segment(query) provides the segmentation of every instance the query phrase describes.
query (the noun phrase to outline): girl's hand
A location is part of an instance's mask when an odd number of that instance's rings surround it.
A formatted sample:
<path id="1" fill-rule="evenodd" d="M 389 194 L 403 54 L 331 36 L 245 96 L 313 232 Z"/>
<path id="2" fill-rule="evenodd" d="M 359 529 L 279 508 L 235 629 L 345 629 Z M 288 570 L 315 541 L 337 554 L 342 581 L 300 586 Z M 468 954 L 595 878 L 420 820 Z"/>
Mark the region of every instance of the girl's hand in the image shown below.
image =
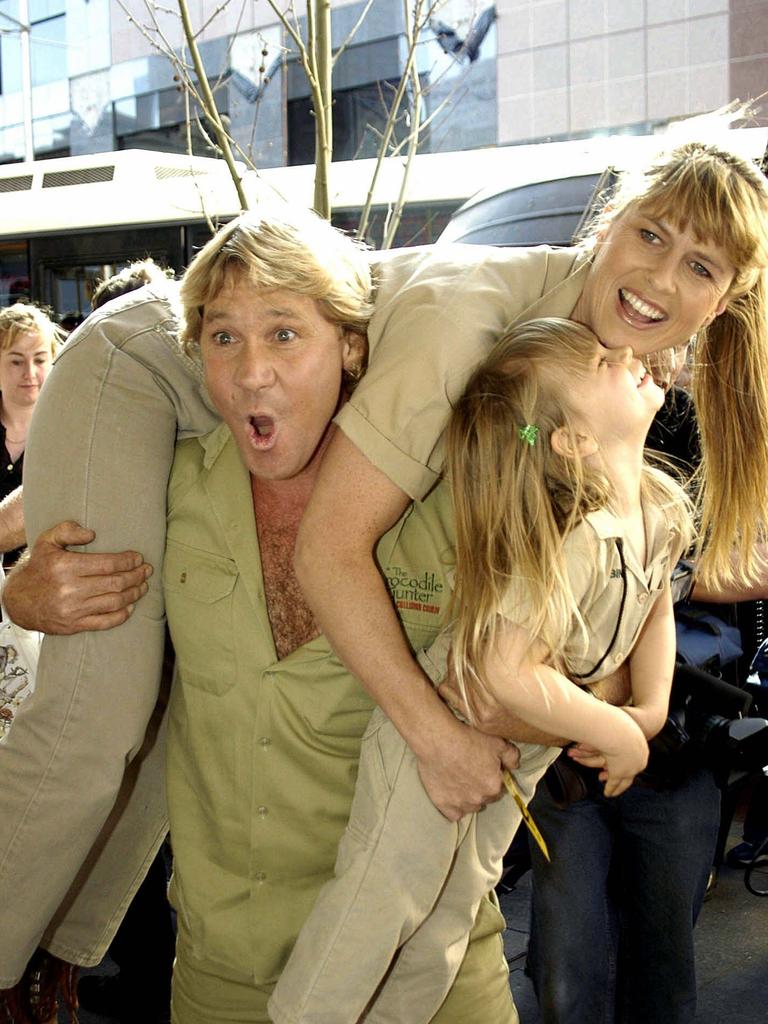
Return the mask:
<path id="1" fill-rule="evenodd" d="M 639 726 L 628 716 L 622 716 L 623 721 L 617 731 L 615 746 L 605 752 L 605 766 L 599 773 L 599 779 L 604 782 L 604 793 L 606 797 L 618 796 L 632 784 L 636 775 L 646 767 L 649 755 L 648 744 Z M 626 725 L 631 726 L 627 730 Z"/>
<path id="2" fill-rule="evenodd" d="M 615 797 L 628 789 L 637 774 L 645 768 L 648 758 L 648 746 L 639 726 L 629 716 L 632 728 L 617 729 L 617 743 L 610 751 L 601 751 L 583 743 L 574 745 L 567 750 L 568 756 L 579 764 L 599 770 L 598 778 L 604 783 L 604 792 L 606 797 Z"/>
<path id="3" fill-rule="evenodd" d="M 582 743 L 583 744 L 574 744 L 568 748 L 566 752 L 568 757 L 580 764 L 586 767 L 604 769 L 606 765 L 606 757 L 604 753 L 594 748 Z"/>

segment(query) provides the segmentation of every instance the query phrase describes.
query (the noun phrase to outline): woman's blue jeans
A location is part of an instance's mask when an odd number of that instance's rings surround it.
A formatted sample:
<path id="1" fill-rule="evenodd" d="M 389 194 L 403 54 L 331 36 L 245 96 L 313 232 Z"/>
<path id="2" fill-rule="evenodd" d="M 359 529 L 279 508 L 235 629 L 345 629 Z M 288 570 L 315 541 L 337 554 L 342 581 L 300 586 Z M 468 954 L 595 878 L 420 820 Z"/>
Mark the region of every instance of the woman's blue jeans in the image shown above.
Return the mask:
<path id="1" fill-rule="evenodd" d="M 543 1024 L 683 1024 L 694 1019 L 696 1004 L 693 928 L 702 904 L 715 847 L 720 813 L 720 794 L 709 769 L 698 769 L 673 789 L 657 791 L 637 783 L 618 798 L 605 799 L 596 772 L 587 772 L 589 795 L 561 811 L 555 806 L 543 780 L 529 806 L 549 845 L 552 863 L 545 863 L 535 844 L 531 843 L 533 866 L 532 919 L 528 965 L 537 995 Z"/>

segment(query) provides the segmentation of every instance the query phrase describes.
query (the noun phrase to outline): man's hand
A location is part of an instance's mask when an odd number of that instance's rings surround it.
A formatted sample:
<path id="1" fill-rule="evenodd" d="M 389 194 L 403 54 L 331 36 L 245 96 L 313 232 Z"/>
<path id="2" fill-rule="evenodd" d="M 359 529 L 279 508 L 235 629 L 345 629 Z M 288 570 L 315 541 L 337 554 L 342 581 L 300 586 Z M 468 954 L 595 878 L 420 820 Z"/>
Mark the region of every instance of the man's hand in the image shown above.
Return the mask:
<path id="1" fill-rule="evenodd" d="M 453 719 L 450 741 L 441 743 L 431 757 L 421 756 L 417 761 L 420 778 L 432 802 L 445 817 L 452 821 L 457 821 L 466 814 L 482 810 L 487 804 L 499 799 L 503 791 L 502 769 L 506 768 L 513 771 L 519 766 L 519 753 L 518 749 L 499 737 L 488 736 Z"/>
<path id="2" fill-rule="evenodd" d="M 2 598 L 12 619 L 22 627 L 52 634 L 69 635 L 84 631 L 109 629 L 124 622 L 132 613 L 135 602 L 148 591 L 147 579 L 153 571 L 137 552 L 127 551 L 116 554 L 82 553 L 66 551 L 68 545 L 84 545 L 93 541 L 95 533 L 68 520 L 42 533 L 33 546 L 30 556 L 9 575 Z"/>

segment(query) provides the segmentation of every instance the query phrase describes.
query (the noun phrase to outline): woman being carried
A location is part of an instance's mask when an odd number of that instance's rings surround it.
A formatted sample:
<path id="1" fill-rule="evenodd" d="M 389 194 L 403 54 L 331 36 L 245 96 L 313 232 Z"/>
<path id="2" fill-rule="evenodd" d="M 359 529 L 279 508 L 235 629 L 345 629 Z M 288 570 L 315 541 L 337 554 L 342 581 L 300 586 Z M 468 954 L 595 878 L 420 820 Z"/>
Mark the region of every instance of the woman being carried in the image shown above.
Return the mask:
<path id="1" fill-rule="evenodd" d="M 606 796 L 621 794 L 645 766 L 648 752 L 645 734 L 657 731 L 665 721 L 674 661 L 674 628 L 668 570 L 690 539 L 689 505 L 681 489 L 668 477 L 644 464 L 642 446 L 664 394 L 628 348 L 605 349 L 590 330 L 572 322 L 552 318 L 524 324 L 504 337 L 474 374 L 452 414 L 447 437 L 447 468 L 456 519 L 456 560 L 453 631 L 442 635 L 419 660 L 435 683 L 442 680 L 449 662 L 469 708 L 477 691 L 486 691 L 521 720 L 548 735 L 567 736 L 601 752 Z M 277 1024 L 428 1021 L 441 1003 L 460 964 L 480 898 L 499 878 L 503 856 L 522 814 L 510 796 L 454 823 L 437 812 L 420 783 L 415 758 L 383 712 L 376 710 L 364 740 L 359 779 L 350 822 L 339 849 L 335 879 L 325 885 L 269 1004 Z M 521 765 L 515 780 L 526 802 L 558 748 L 520 743 Z M 620 709 L 596 699 L 589 689 L 629 658 L 633 704 Z"/>

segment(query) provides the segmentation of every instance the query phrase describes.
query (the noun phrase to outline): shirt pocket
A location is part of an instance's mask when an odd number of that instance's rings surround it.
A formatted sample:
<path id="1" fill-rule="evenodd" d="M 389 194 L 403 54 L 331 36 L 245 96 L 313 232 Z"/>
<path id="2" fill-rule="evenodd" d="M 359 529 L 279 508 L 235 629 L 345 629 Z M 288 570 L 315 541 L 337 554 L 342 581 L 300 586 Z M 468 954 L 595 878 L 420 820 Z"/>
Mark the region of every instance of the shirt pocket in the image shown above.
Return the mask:
<path id="1" fill-rule="evenodd" d="M 239 573 L 233 560 L 168 539 L 163 570 L 163 583 L 167 616 L 176 655 L 178 676 L 183 685 L 188 685 L 215 695 L 223 695 L 235 684 L 236 669 L 234 619 L 234 592 Z"/>
<path id="2" fill-rule="evenodd" d="M 361 738 L 369 722 L 374 703 L 357 680 L 349 675 L 326 679 L 319 673 L 308 686 L 305 682 L 299 705 L 301 715 L 317 743 L 341 744 L 341 748 L 347 749 L 346 744 L 351 743 L 356 757 Z"/>

